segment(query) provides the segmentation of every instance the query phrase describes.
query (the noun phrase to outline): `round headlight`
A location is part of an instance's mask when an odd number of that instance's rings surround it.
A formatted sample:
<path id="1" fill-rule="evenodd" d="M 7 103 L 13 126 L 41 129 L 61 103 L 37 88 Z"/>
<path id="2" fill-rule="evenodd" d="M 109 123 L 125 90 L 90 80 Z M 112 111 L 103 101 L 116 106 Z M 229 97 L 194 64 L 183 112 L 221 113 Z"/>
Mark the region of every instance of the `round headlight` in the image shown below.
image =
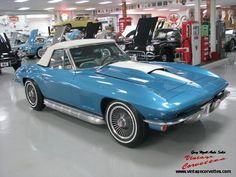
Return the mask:
<path id="1" fill-rule="evenodd" d="M 153 52 L 155 49 L 153 45 L 149 45 L 147 46 L 146 47 L 146 51 L 151 52 Z"/>
<path id="2" fill-rule="evenodd" d="M 119 45 L 119 47 L 123 50 L 125 50 L 126 46 L 123 44 Z"/>

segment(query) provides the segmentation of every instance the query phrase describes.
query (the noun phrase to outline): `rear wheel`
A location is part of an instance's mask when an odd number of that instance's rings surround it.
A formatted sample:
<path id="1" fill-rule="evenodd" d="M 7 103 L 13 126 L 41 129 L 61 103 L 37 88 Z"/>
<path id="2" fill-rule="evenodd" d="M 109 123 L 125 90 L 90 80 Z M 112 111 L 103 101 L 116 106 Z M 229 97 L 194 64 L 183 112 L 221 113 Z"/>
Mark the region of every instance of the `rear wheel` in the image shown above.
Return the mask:
<path id="1" fill-rule="evenodd" d="M 25 92 L 27 100 L 32 108 L 35 110 L 39 111 L 43 109 L 45 106 L 43 102 L 43 96 L 40 90 L 35 82 L 31 80 L 27 80 L 25 83 Z"/>
<path id="2" fill-rule="evenodd" d="M 115 140 L 119 142 L 121 144 L 130 147 L 134 147 L 140 144 L 143 140 L 146 134 L 146 128 L 147 130 L 146 124 L 142 121 L 141 117 L 137 112 L 137 111 L 130 106 L 124 103 L 117 101 L 113 101 L 115 102 L 110 103 L 106 110 L 106 114 L 105 118 L 106 118 L 107 125 L 111 134 Z"/>

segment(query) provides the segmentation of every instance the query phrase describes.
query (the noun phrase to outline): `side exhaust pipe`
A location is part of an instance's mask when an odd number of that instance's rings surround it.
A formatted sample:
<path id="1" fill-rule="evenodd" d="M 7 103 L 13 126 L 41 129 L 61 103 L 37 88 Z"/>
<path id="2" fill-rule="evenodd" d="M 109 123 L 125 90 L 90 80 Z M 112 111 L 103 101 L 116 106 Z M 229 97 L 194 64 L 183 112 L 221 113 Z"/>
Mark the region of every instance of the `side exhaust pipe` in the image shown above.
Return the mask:
<path id="1" fill-rule="evenodd" d="M 72 116 L 76 118 L 84 121 L 90 123 L 98 125 L 102 125 L 106 123 L 105 122 L 103 118 L 99 116 L 94 115 L 78 109 L 62 104 L 51 100 L 45 99 L 44 98 L 44 103 L 46 106 L 50 108 L 66 114 Z"/>

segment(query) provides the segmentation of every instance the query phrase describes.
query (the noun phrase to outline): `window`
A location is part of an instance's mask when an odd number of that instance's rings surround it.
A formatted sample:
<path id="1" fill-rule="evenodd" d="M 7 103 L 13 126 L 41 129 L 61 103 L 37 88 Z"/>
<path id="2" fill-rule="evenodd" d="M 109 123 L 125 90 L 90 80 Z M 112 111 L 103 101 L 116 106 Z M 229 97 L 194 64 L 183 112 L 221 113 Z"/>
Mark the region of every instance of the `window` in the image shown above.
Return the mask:
<path id="1" fill-rule="evenodd" d="M 105 44 L 93 45 L 84 47 L 74 48 L 70 49 L 70 52 L 75 64 L 77 68 L 90 68 L 94 67 L 101 66 L 107 62 L 112 61 L 120 61 L 129 60 L 129 57 L 114 44 L 112 43 L 110 44 Z"/>
<path id="2" fill-rule="evenodd" d="M 61 49 L 59 50 L 55 50 L 52 55 L 50 62 L 49 67 L 53 68 L 64 69 L 72 69 L 72 66 L 66 53 L 65 50 Z"/>

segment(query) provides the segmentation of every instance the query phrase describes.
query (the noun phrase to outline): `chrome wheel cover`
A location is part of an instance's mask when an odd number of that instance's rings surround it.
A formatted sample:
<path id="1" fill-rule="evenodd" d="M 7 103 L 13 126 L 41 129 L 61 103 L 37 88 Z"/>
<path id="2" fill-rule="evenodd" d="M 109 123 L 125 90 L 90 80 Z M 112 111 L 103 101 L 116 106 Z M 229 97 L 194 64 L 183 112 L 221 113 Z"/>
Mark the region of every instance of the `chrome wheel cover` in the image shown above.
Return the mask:
<path id="1" fill-rule="evenodd" d="M 32 107 L 35 107 L 36 106 L 38 101 L 38 97 L 37 94 L 36 89 L 33 83 L 29 81 L 27 81 L 25 85 L 26 85 L 25 88 L 26 96 L 28 101 Z"/>
<path id="2" fill-rule="evenodd" d="M 134 116 L 132 112 L 129 107 L 124 104 L 119 102 L 120 103 L 114 103 L 109 106 L 108 110 L 109 110 L 106 118 L 107 120 L 108 127 L 110 131 L 114 138 L 120 142 L 124 143 L 128 143 L 132 141 L 136 136 L 137 132 L 137 124 Z"/>

